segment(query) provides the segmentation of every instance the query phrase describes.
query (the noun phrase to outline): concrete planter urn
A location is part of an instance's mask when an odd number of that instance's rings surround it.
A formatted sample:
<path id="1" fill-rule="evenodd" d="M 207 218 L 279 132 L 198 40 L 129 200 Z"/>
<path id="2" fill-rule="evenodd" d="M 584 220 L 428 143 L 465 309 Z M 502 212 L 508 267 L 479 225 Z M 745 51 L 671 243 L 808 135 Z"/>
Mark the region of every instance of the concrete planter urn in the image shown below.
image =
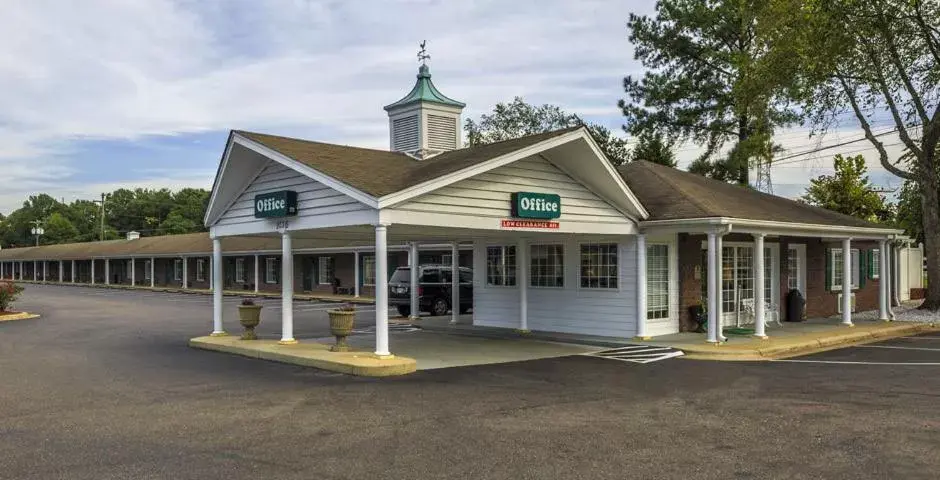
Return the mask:
<path id="1" fill-rule="evenodd" d="M 239 307 L 238 306 L 240 323 L 245 329 L 241 337 L 242 340 L 256 340 L 257 336 L 254 330 L 260 324 L 260 313 L 263 305 L 256 305 L 252 299 L 244 299 Z"/>
<path id="2" fill-rule="evenodd" d="M 355 307 L 351 305 L 346 305 L 333 310 L 329 310 L 328 313 L 330 320 L 330 330 L 332 335 L 336 337 L 336 343 L 331 346 L 330 350 L 336 352 L 345 352 L 351 350 L 346 339 L 352 332 L 354 326 L 355 314 Z"/>

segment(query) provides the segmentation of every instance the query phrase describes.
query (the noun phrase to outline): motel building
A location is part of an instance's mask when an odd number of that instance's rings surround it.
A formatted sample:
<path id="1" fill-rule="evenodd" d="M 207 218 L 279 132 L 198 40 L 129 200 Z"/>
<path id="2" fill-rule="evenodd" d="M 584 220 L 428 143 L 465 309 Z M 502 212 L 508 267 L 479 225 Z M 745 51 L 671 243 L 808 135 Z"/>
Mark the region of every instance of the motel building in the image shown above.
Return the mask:
<path id="1" fill-rule="evenodd" d="M 792 289 L 803 293 L 806 317 L 838 316 L 838 322 L 850 327 L 854 311 L 878 310 L 882 320 L 890 319 L 891 300 L 899 298 L 898 253 L 905 242 L 902 231 L 641 160 L 615 168 L 585 128 L 576 127 L 470 148 L 462 148 L 461 112 L 465 104 L 446 97 L 433 85 L 428 67 L 422 64 L 411 92 L 387 107 L 390 150 L 368 149 L 234 130 L 224 146 L 205 220 L 209 233 L 57 245 L 0 250 L 0 277 L 22 280 L 214 289 L 213 335 L 234 328 L 234 318 L 222 318 L 222 289 L 249 292 L 274 291 L 282 295 L 281 343 L 294 343 L 292 303 L 294 292 L 329 292 L 352 296 L 375 296 L 376 356 L 391 355 L 388 332 L 388 279 L 397 266 L 432 263 L 465 265 L 473 269 L 472 325 L 625 339 L 646 338 L 696 329 L 692 309 L 704 305 L 709 322 L 703 341 L 720 343 L 724 326 L 751 325 L 757 337 L 769 335 L 764 322 L 786 319 L 785 300 Z M 411 268 L 411 312 L 417 311 L 417 268 Z M 454 287 L 450 305 L 458 305 L 460 289 Z"/>

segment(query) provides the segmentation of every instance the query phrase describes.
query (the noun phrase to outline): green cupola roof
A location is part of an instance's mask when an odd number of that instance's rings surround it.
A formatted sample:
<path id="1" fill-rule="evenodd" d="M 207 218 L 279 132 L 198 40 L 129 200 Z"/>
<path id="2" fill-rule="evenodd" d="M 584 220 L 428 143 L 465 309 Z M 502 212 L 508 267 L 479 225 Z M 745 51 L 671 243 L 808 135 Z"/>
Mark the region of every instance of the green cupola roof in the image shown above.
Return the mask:
<path id="1" fill-rule="evenodd" d="M 403 98 L 395 102 L 384 107 L 386 111 L 418 102 L 430 102 L 458 108 L 465 108 L 465 103 L 454 100 L 443 95 L 434 85 L 431 80 L 431 75 L 427 65 L 420 65 L 417 80 L 412 90 Z"/>

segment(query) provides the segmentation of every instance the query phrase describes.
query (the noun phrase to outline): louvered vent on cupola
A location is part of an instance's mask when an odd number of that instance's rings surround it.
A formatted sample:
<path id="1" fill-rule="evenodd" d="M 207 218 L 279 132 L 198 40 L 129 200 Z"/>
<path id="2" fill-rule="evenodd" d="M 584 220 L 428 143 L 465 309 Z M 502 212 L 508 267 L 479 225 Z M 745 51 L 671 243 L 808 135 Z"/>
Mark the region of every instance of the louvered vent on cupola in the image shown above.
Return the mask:
<path id="1" fill-rule="evenodd" d="M 395 151 L 406 151 L 417 150 L 419 147 L 419 119 L 418 115 L 403 117 L 392 120 L 392 149 Z"/>
<path id="2" fill-rule="evenodd" d="M 457 149 L 457 118 L 430 114 L 427 116 L 428 128 L 428 147 L 432 149 L 449 150 Z"/>

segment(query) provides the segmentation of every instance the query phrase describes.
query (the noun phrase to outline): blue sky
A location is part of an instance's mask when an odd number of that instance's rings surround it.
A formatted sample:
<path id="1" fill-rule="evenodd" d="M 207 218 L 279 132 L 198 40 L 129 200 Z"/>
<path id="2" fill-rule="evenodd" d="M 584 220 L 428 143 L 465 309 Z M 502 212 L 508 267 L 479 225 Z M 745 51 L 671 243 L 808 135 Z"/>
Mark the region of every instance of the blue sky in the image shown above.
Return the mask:
<path id="1" fill-rule="evenodd" d="M 415 79 L 417 43 L 427 38 L 435 84 L 447 95 L 468 103 L 464 116 L 474 117 L 517 95 L 532 103 L 554 103 L 618 131 L 622 123 L 617 107 L 623 75 L 643 72 L 633 59 L 625 25 L 630 12 L 652 13 L 653 0 L 617 1 L 585 0 L 450 1 L 156 0 L 86 0 L 78 3 L 49 0 L 10 0 L 0 18 L 0 137 L 0 213 L 18 208 L 27 195 L 44 192 L 63 199 L 91 198 L 120 187 L 178 188 L 188 186 L 209 188 L 229 129 L 238 128 L 360 146 L 387 148 L 387 121 L 382 106 L 404 96 Z M 778 194 L 799 195 L 811 176 L 830 171 L 832 151 L 774 170 L 774 181 Z M 821 144 L 801 130 L 781 131 L 781 143 L 793 152 Z M 900 182 L 879 168 L 871 151 L 866 149 L 875 183 L 897 186 Z M 860 136 L 849 122 L 820 141 L 822 145 Z M 695 145 L 679 146 L 682 164 L 697 156 Z M 867 145 L 858 143 L 845 151 L 863 150 Z"/>

